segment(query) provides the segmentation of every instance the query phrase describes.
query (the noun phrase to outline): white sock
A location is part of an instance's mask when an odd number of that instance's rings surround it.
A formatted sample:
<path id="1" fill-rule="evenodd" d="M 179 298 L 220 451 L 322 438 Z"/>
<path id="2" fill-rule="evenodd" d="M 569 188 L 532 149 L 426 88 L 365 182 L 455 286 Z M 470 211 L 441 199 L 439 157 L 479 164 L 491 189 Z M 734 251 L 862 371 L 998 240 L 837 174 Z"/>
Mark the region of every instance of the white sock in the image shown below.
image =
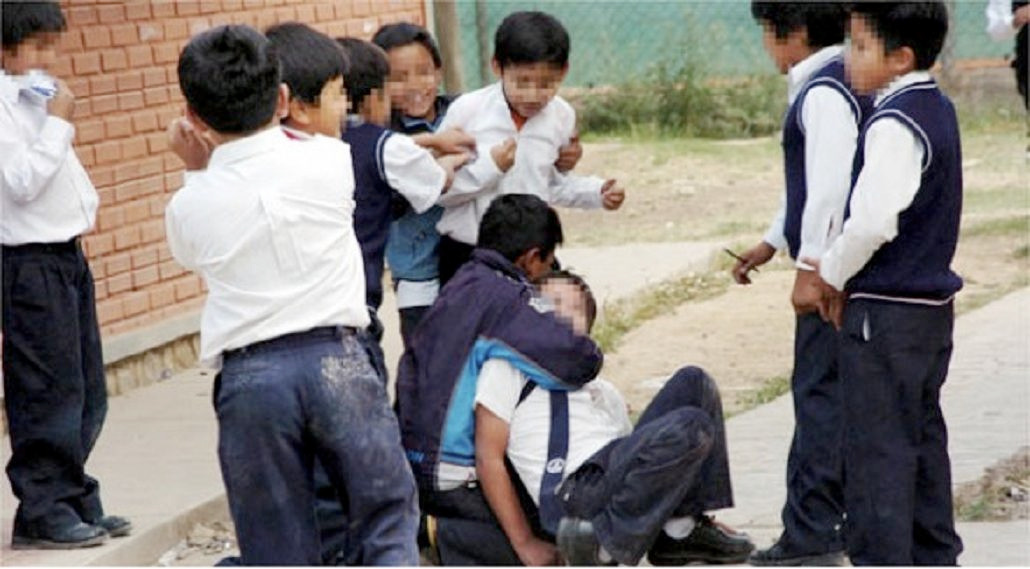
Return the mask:
<path id="1" fill-rule="evenodd" d="M 667 520 L 663 527 L 664 532 L 674 539 L 682 539 L 687 537 L 692 532 L 696 525 L 696 519 L 692 516 L 686 516 L 688 517 L 674 518 Z"/>

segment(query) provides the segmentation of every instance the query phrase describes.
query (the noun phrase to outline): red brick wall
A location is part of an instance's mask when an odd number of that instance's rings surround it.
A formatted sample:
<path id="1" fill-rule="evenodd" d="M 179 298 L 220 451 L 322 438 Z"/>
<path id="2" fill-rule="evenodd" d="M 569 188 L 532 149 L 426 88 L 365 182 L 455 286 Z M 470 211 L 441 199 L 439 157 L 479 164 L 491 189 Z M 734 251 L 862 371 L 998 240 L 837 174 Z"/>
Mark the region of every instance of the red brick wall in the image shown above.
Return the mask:
<path id="1" fill-rule="evenodd" d="M 165 129 L 172 119 L 181 115 L 183 104 L 177 82 L 176 65 L 179 52 L 191 35 L 220 24 L 243 23 L 261 29 L 282 21 L 302 21 L 333 36 L 352 35 L 368 39 L 381 24 L 402 20 L 424 23 L 424 0 L 346 0 L 324 1 L 298 0 L 132 0 L 126 1 L 64 0 L 63 4 L 69 28 L 62 38 L 63 57 L 52 72 L 67 81 L 77 98 L 74 119 L 77 130 L 75 148 L 99 192 L 101 204 L 95 230 L 83 239 L 94 272 L 99 320 L 105 337 L 127 332 L 200 307 L 204 292 L 200 278 L 183 270 L 171 259 L 164 237 L 163 208 L 182 181 L 182 164 L 166 147 Z"/>

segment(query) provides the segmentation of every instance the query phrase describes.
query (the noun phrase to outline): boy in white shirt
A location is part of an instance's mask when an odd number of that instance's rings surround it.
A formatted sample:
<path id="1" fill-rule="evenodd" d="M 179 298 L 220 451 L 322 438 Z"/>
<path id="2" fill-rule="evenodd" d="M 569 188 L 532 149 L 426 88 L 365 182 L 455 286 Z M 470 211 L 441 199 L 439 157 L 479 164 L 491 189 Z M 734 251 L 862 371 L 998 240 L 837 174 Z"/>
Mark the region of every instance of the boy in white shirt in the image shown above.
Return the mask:
<path id="1" fill-rule="evenodd" d="M 498 195 L 514 193 L 535 194 L 552 205 L 569 207 L 619 209 L 626 195 L 615 181 L 560 173 L 555 165 L 560 149 L 575 136 L 575 110 L 556 93 L 568 71 L 569 36 L 562 24 L 550 15 L 540 12 L 516 12 L 506 17 L 497 29 L 492 67 L 501 80 L 494 84 L 461 96 L 449 108 L 440 129 L 459 127 L 476 139 L 478 157 L 457 173 L 449 191 L 439 202 L 446 209 L 437 227 L 441 233 L 440 254 L 440 280 L 442 286 L 468 258 L 476 242 L 479 223 L 491 201 Z"/>
<path id="2" fill-rule="evenodd" d="M 730 563 L 744 561 L 754 547 L 748 539 L 717 525 L 702 512 L 733 506 L 720 397 L 714 382 L 700 369 L 686 366 L 675 374 L 644 411 L 635 429 L 629 421 L 625 402 L 613 385 L 599 378 L 572 392 L 552 392 L 536 387 L 506 361 L 490 360 L 482 368 L 476 390 L 476 471 L 485 496 L 519 561 L 527 565 L 555 564 L 559 550 L 572 565 L 636 564 L 646 552 L 652 565 L 682 565 L 689 562 Z M 580 334 L 589 332 L 597 307 L 587 285 L 576 275 L 559 271 L 541 284 L 541 294 L 552 301 L 556 314 Z M 534 528 L 519 503 L 517 491 L 505 462 L 507 458 L 539 511 L 541 527 Z M 448 544 L 441 542 L 441 554 L 446 559 Z M 556 533 L 558 549 L 548 541 Z"/>
<path id="3" fill-rule="evenodd" d="M 0 74 L 0 243 L 2 247 L 3 314 L 2 323 L 4 398 L 12 452 L 6 471 L 19 503 L 13 525 L 12 548 L 67 549 L 97 545 L 112 537 L 127 535 L 132 527 L 127 519 L 104 515 L 97 482 L 83 468 L 98 438 L 107 409 L 106 386 L 91 272 L 78 238 L 93 227 L 99 200 L 95 189 L 72 148 L 75 130 L 71 122 L 74 96 L 63 81 L 45 76 L 45 68 L 54 61 L 59 37 L 66 27 L 58 2 L 2 3 L 2 68 Z"/>
<path id="4" fill-rule="evenodd" d="M 418 523 L 414 481 L 403 455 L 396 418 L 389 407 L 384 386 L 356 335 L 368 325 L 360 251 L 352 228 L 354 183 L 347 146 L 337 139 L 319 136 L 303 141 L 291 140 L 277 124 L 288 105 L 288 88 L 280 84 L 279 62 L 274 47 L 263 35 L 246 26 L 220 26 L 194 37 L 182 52 L 178 67 L 180 86 L 187 102 L 187 118 L 170 126 L 171 146 L 187 164 L 186 182 L 166 209 L 167 236 L 172 254 L 183 266 L 201 273 L 209 290 L 201 324 L 202 363 L 219 369 L 214 394 L 219 426 L 219 459 L 244 564 L 315 565 L 322 563 L 312 470 L 316 456 L 340 496 L 346 496 L 350 520 L 360 529 L 361 564 L 414 565 L 418 560 L 415 542 Z"/>

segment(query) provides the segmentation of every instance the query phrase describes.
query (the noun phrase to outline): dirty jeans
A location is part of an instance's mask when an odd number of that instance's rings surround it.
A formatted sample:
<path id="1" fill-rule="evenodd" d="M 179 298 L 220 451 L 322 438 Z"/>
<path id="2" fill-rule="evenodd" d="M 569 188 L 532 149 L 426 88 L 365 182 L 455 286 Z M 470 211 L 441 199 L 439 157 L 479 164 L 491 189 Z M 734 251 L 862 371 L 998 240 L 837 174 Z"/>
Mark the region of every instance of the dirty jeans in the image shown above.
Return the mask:
<path id="1" fill-rule="evenodd" d="M 316 519 L 313 465 L 317 457 L 339 495 L 344 496 L 349 522 L 348 540 L 358 549 L 357 562 L 364 565 L 416 565 L 418 518 L 414 480 L 403 453 L 396 419 L 389 407 L 383 384 L 371 367 L 368 356 L 351 329 L 321 328 L 284 336 L 225 353 L 223 368 L 215 387 L 215 405 L 219 423 L 219 460 L 244 564 L 317 565 L 321 563 L 319 529 Z"/>

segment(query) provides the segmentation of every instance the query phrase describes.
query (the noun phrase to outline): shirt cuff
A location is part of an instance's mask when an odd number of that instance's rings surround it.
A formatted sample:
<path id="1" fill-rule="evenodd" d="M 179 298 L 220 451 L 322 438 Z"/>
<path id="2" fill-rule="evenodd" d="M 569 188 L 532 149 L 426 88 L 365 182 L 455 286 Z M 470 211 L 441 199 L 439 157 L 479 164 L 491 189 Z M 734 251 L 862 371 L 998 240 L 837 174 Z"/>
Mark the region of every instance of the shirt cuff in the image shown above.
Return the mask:
<path id="1" fill-rule="evenodd" d="M 771 228 L 763 237 L 763 241 L 779 251 L 787 248 L 788 244 L 785 237 L 782 232 L 777 232 L 775 228 Z"/>
<path id="2" fill-rule="evenodd" d="M 800 269 L 807 270 L 815 270 L 815 267 L 802 261 L 804 259 L 819 260 L 824 251 L 818 247 L 810 244 L 802 243 L 796 258 L 795 266 Z"/>
<path id="3" fill-rule="evenodd" d="M 841 268 L 839 263 L 833 256 L 824 256 L 820 264 L 819 273 L 822 279 L 828 284 L 838 291 L 843 291 L 847 280 L 841 277 Z"/>

